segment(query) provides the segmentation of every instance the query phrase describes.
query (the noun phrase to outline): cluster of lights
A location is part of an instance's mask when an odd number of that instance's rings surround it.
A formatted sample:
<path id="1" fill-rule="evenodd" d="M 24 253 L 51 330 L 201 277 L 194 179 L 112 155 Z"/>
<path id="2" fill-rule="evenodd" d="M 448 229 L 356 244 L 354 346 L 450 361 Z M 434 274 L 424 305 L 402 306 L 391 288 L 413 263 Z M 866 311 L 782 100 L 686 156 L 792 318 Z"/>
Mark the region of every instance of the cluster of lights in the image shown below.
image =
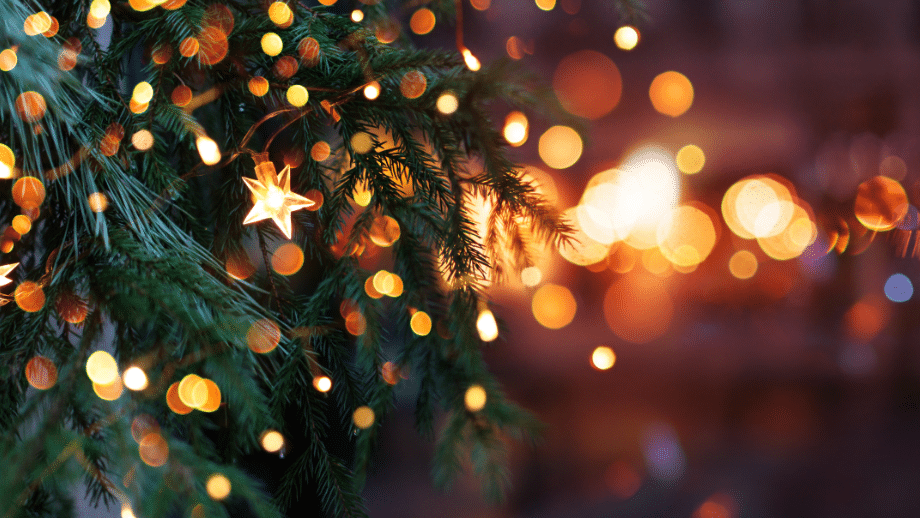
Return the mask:
<path id="1" fill-rule="evenodd" d="M 221 406 L 221 392 L 216 383 L 209 379 L 193 374 L 188 374 L 179 381 L 171 384 L 167 391 L 166 400 L 168 406 L 175 414 L 185 415 L 197 410 L 208 413 L 216 411 Z"/>

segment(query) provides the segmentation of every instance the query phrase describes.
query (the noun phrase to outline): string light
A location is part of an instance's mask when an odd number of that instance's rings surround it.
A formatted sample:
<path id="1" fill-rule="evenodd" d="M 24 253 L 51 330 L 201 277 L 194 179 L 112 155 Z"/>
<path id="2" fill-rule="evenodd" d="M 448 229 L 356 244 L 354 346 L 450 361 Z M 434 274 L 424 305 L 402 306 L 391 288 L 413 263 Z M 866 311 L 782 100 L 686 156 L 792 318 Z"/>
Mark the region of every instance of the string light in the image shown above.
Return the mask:
<path id="1" fill-rule="evenodd" d="M 207 165 L 214 165 L 220 162 L 221 158 L 221 153 L 216 142 L 212 139 L 206 136 L 199 136 L 196 140 L 196 145 L 200 156 L 203 162 Z"/>

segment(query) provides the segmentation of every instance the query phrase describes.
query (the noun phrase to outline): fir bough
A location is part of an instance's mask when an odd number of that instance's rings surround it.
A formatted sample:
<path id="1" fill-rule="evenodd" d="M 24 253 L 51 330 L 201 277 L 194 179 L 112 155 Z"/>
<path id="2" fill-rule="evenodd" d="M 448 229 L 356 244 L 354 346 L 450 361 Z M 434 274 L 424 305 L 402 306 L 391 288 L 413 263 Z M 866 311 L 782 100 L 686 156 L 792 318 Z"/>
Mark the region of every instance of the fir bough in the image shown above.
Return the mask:
<path id="1" fill-rule="evenodd" d="M 89 1 L 26 2 L 0 2 L 0 46 L 16 48 L 18 66 L 0 74 L 0 142 L 15 150 L 17 175 L 41 178 L 48 195 L 30 229 L 0 263 L 17 263 L 12 287 L 28 280 L 40 285 L 47 302 L 31 313 L 10 302 L 0 309 L 1 360 L 7 367 L 0 378 L 3 472 L 0 476 L 0 517 L 66 515 L 72 512 L 68 488 L 86 479 L 92 503 L 129 506 L 139 518 L 182 513 L 219 517 L 240 504 L 259 517 L 276 516 L 311 483 L 329 516 L 363 516 L 360 492 L 377 433 L 394 403 L 394 381 L 380 374 L 387 367 L 408 374 L 417 385 L 416 419 L 420 434 L 437 440 L 434 479 L 447 485 L 468 460 L 491 497 L 500 495 L 505 439 L 527 437 L 538 427 L 534 418 L 508 401 L 484 364 L 475 323 L 484 302 L 483 280 L 528 265 L 531 238 L 558 244 L 570 230 L 510 160 L 488 106 L 495 101 L 528 108 L 548 97 L 528 76 L 504 61 L 471 73 L 457 54 L 379 42 L 372 28 L 393 16 L 385 2 L 367 9 L 367 24 L 293 2 L 294 22 L 285 29 L 272 24 L 262 2 L 239 0 L 226 4 L 234 20 L 226 57 L 211 65 L 179 54 L 184 39 L 197 36 L 214 14 L 206 1 L 190 0 L 179 9 L 136 12 L 126 3 L 112 3 L 107 27 L 88 28 Z M 318 273 L 314 282 L 296 283 L 272 271 L 270 255 L 283 238 L 270 220 L 246 227 L 242 223 L 253 202 L 241 178 L 254 176 L 252 155 L 263 152 L 293 165 L 292 192 L 321 194 L 320 210 L 294 212 L 294 239 Z M 377 217 L 397 220 L 401 236 L 386 253 L 404 286 L 400 297 L 374 299 L 364 287 L 370 274 L 360 258 Z M 122 369 L 141 365 L 151 385 L 108 402 L 97 397 L 84 369 L 88 355 L 97 350 L 111 351 Z M 292 460 L 278 487 L 268 487 L 234 462 L 259 451 L 259 435 L 271 428 L 283 433 Z M 191 373 L 210 378 L 220 387 L 223 405 L 216 413 L 173 414 L 166 405 L 167 387 Z M 170 450 L 162 467 L 140 461 L 136 416 L 155 421 Z M 57 365 L 57 383 L 46 391 L 29 390 L 23 370 L 37 354 Z M 280 328 L 280 343 L 275 351 L 258 355 L 247 347 L 247 333 L 262 319 Z M 25 18 L 42 9 L 56 18 L 60 29 L 51 37 L 25 35 Z M 38 91 L 49 106 L 41 120 L 26 121 L 16 109 L 18 96 Z M 201 134 L 218 141 L 224 158 L 213 168 L 203 165 L 195 144 Z M 476 195 L 494 204 L 485 236 L 479 236 L 469 202 Z M 85 302 L 88 313 L 81 324 L 67 323 L 57 302 L 64 297 Z M 155 94 L 146 110 L 130 110 L 132 87 L 143 80 L 151 83 Z M 10 193 L 14 180 L 1 180 L 0 219 L 5 225 L 19 212 Z M 210 498 L 204 482 L 219 472 L 233 486 L 227 501 Z M 424 94 L 408 99 L 399 88 L 406 72 L 425 75 Z M 489 398 L 482 411 L 467 410 L 463 396 L 470 385 L 483 386 Z M 228 275 L 225 262 L 234 257 L 254 262 L 253 273 L 243 281 Z M 435 329 L 422 337 L 410 331 L 410 316 L 418 310 L 430 315 Z M 280 34 L 285 48 L 276 58 L 263 53 L 259 43 L 266 31 Z M 285 99 L 286 88 L 297 83 L 310 90 L 309 104 L 294 108 Z M 374 410 L 375 420 L 366 430 L 354 427 L 351 413 L 362 405 Z M 189 109 L 172 104 L 171 91 L 182 84 L 196 92 Z M 448 116 L 436 110 L 437 97 L 449 92 L 458 98 L 459 110 Z M 280 78 L 272 69 L 284 55 L 298 58 L 297 72 Z M 254 75 L 270 78 L 268 95 L 255 96 L 247 86 Z M 141 152 L 129 138 L 143 129 L 154 135 L 153 147 Z M 311 37 L 320 45 L 316 60 L 298 55 L 298 44 Z M 114 122 L 124 129 L 115 153 L 105 147 Z M 369 101 L 361 90 L 373 80 L 381 85 L 380 97 Z M 331 156 L 322 160 L 310 154 L 319 141 L 330 144 Z M 316 391 L 312 382 L 323 375 L 334 381 L 330 393 Z M 103 193 L 109 205 L 103 211 L 86 202 L 93 193 Z M 372 150 L 355 149 L 354 139 L 362 133 L 372 137 Z M 80 48 L 74 70 L 59 63 L 73 48 Z M 354 203 L 356 189 L 373 193 L 366 208 Z M 169 46 L 173 55 L 158 65 L 150 55 Z M 357 332 L 344 318 L 357 311 L 363 324 Z M 329 447 L 343 438 L 351 443 L 346 455 Z M 453 2 L 434 2 L 437 13 L 448 12 Z"/>

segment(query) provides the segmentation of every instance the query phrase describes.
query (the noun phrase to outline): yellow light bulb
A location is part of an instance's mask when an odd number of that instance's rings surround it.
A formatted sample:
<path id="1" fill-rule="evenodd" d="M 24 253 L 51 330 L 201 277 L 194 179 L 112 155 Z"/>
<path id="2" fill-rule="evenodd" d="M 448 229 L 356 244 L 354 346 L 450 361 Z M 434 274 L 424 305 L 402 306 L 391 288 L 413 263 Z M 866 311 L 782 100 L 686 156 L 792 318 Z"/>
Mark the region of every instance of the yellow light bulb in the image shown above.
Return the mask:
<path id="1" fill-rule="evenodd" d="M 117 363 L 113 357 L 107 352 L 103 351 L 96 351 L 89 356 L 86 365 L 87 376 L 95 383 L 102 385 L 107 385 L 113 382 L 118 376 L 118 370 Z"/>
<path id="2" fill-rule="evenodd" d="M 623 50 L 631 50 L 639 43 L 639 32 L 633 27 L 627 25 L 619 28 L 614 35 L 614 40 L 617 47 Z"/>
<path id="3" fill-rule="evenodd" d="M 271 453 L 278 452 L 284 445 L 284 438 L 281 433 L 274 430 L 269 430 L 264 432 L 260 440 L 262 448 Z"/>
<path id="4" fill-rule="evenodd" d="M 361 22 L 364 18 L 364 13 L 360 10 L 354 10 L 351 14 L 351 18 L 353 22 L 357 23 Z"/>
<path id="5" fill-rule="evenodd" d="M 288 90 L 286 96 L 289 103 L 296 107 L 302 107 L 307 104 L 309 98 L 309 94 L 306 88 L 300 85 L 293 85 Z"/>
<path id="6" fill-rule="evenodd" d="M 203 162 L 207 165 L 214 165 L 221 161 L 221 153 L 215 141 L 205 136 L 201 136 L 196 139 L 197 148 Z"/>
<path id="7" fill-rule="evenodd" d="M 459 99 L 452 93 L 448 92 L 441 95 L 436 102 L 436 106 L 439 112 L 446 115 L 454 114 L 459 106 Z"/>
<path id="8" fill-rule="evenodd" d="M 487 309 L 480 312 L 476 325 L 481 339 L 486 342 L 494 341 L 498 336 L 499 333 L 497 323 L 493 313 Z"/>
<path id="9" fill-rule="evenodd" d="M 93 0 L 90 6 L 90 15 L 95 18 L 99 19 L 107 17 L 110 12 L 111 6 L 109 0 Z"/>
<path id="10" fill-rule="evenodd" d="M 123 377 L 123 383 L 129 390 L 136 391 L 144 390 L 148 385 L 148 379 L 143 370 L 136 366 L 132 366 L 125 371 Z"/>
<path id="11" fill-rule="evenodd" d="M 364 95 L 367 99 L 372 100 L 376 99 L 380 93 L 380 86 L 377 81 L 373 81 L 367 85 L 364 89 Z"/>
<path id="12" fill-rule="evenodd" d="M 464 58 L 465 63 L 470 70 L 474 72 L 480 70 L 481 66 L 480 62 L 472 53 L 469 49 L 463 49 L 462 54 Z"/>
<path id="13" fill-rule="evenodd" d="M 153 99 L 154 91 L 151 84 L 147 82 L 141 82 L 135 86 L 132 97 L 135 102 L 139 104 L 147 104 Z"/>
<path id="14" fill-rule="evenodd" d="M 261 46 L 264 53 L 270 56 L 276 56 L 282 52 L 283 48 L 283 42 L 279 35 L 273 32 L 269 32 L 264 34 L 261 40 Z"/>
<path id="15" fill-rule="evenodd" d="M 479 385 L 471 385 L 464 394 L 464 402 L 467 409 L 472 412 L 476 412 L 482 410 L 485 406 L 487 399 L 487 394 L 484 388 Z"/>

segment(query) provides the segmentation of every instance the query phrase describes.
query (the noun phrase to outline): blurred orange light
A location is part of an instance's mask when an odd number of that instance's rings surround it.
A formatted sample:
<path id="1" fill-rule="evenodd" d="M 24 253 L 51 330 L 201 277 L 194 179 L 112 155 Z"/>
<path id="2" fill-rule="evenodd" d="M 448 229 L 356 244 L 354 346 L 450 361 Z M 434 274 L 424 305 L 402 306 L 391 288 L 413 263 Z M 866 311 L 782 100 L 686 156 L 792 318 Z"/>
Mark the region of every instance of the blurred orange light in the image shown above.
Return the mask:
<path id="1" fill-rule="evenodd" d="M 537 321 L 543 326 L 549 329 L 561 329 L 573 321 L 578 306 L 574 297 L 569 289 L 563 286 L 552 284 L 546 284 L 538 289 L 533 295 L 532 304 L 532 311 Z"/>
<path id="2" fill-rule="evenodd" d="M 705 155 L 701 148 L 693 144 L 689 144 L 681 148 L 676 155 L 675 160 L 679 170 L 686 174 L 695 174 L 701 171 L 705 163 Z"/>
<path id="3" fill-rule="evenodd" d="M 279 327 L 272 321 L 267 319 L 260 319 L 252 324 L 247 332 L 246 337 L 248 347 L 254 352 L 262 354 L 268 353 L 274 350 L 280 342 L 281 334 Z"/>
<path id="4" fill-rule="evenodd" d="M 516 147 L 525 143 L 527 139 L 529 131 L 529 123 L 527 117 L 523 113 L 516 111 L 512 111 L 506 118 L 503 133 L 504 137 L 511 145 Z"/>
<path id="5" fill-rule="evenodd" d="M 295 274 L 301 269 L 304 263 L 304 255 L 302 250 L 296 243 L 287 243 L 278 247 L 274 252 L 271 259 L 272 268 L 277 273 L 281 275 L 288 276 Z"/>
<path id="6" fill-rule="evenodd" d="M 854 210 L 857 219 L 867 228 L 874 231 L 885 231 L 893 229 L 905 216 L 908 210 L 908 202 L 906 192 L 898 181 L 884 176 L 877 176 L 860 184 L 857 193 Z"/>
<path id="7" fill-rule="evenodd" d="M 733 254 L 729 261 L 729 270 L 734 277 L 744 280 L 752 277 L 756 274 L 758 267 L 758 261 L 755 255 L 749 251 L 745 250 L 739 250 Z"/>
<path id="8" fill-rule="evenodd" d="M 606 321 L 609 327 L 618 337 L 633 343 L 647 343 L 663 335 L 669 328 L 674 312 L 674 304 L 670 295 L 664 287 L 661 279 L 633 274 L 619 278 L 609 287 L 605 295 L 603 308 Z"/>
<path id="9" fill-rule="evenodd" d="M 650 87 L 649 94 L 654 108 L 661 113 L 673 117 L 680 116 L 691 107 L 694 97 L 693 86 L 687 77 L 678 72 L 669 71 L 656 76 Z"/>
<path id="10" fill-rule="evenodd" d="M 619 102 L 622 91 L 622 77 L 616 65 L 605 55 L 593 50 L 583 50 L 569 55 L 561 60 L 555 71 L 552 82 L 554 91 L 562 106 L 571 114 L 594 120 L 601 118 L 611 112 Z"/>
<path id="11" fill-rule="evenodd" d="M 669 217 L 663 220 L 659 225 L 657 231 L 658 246 L 662 255 L 677 266 L 688 267 L 697 265 L 704 261 L 712 251 L 716 243 L 717 235 L 713 220 L 707 212 L 693 205 L 682 205 L 672 211 Z"/>
<path id="12" fill-rule="evenodd" d="M 567 126 L 552 126 L 540 137 L 538 149 L 541 159 L 550 167 L 556 169 L 565 169 L 575 164 L 581 156 L 583 149 L 583 143 L 579 134 L 573 129 Z"/>
<path id="13" fill-rule="evenodd" d="M 429 33 L 434 29 L 436 22 L 436 18 L 433 12 L 430 9 L 422 8 L 414 12 L 410 20 L 410 27 L 413 32 L 419 35 L 424 35 Z"/>

